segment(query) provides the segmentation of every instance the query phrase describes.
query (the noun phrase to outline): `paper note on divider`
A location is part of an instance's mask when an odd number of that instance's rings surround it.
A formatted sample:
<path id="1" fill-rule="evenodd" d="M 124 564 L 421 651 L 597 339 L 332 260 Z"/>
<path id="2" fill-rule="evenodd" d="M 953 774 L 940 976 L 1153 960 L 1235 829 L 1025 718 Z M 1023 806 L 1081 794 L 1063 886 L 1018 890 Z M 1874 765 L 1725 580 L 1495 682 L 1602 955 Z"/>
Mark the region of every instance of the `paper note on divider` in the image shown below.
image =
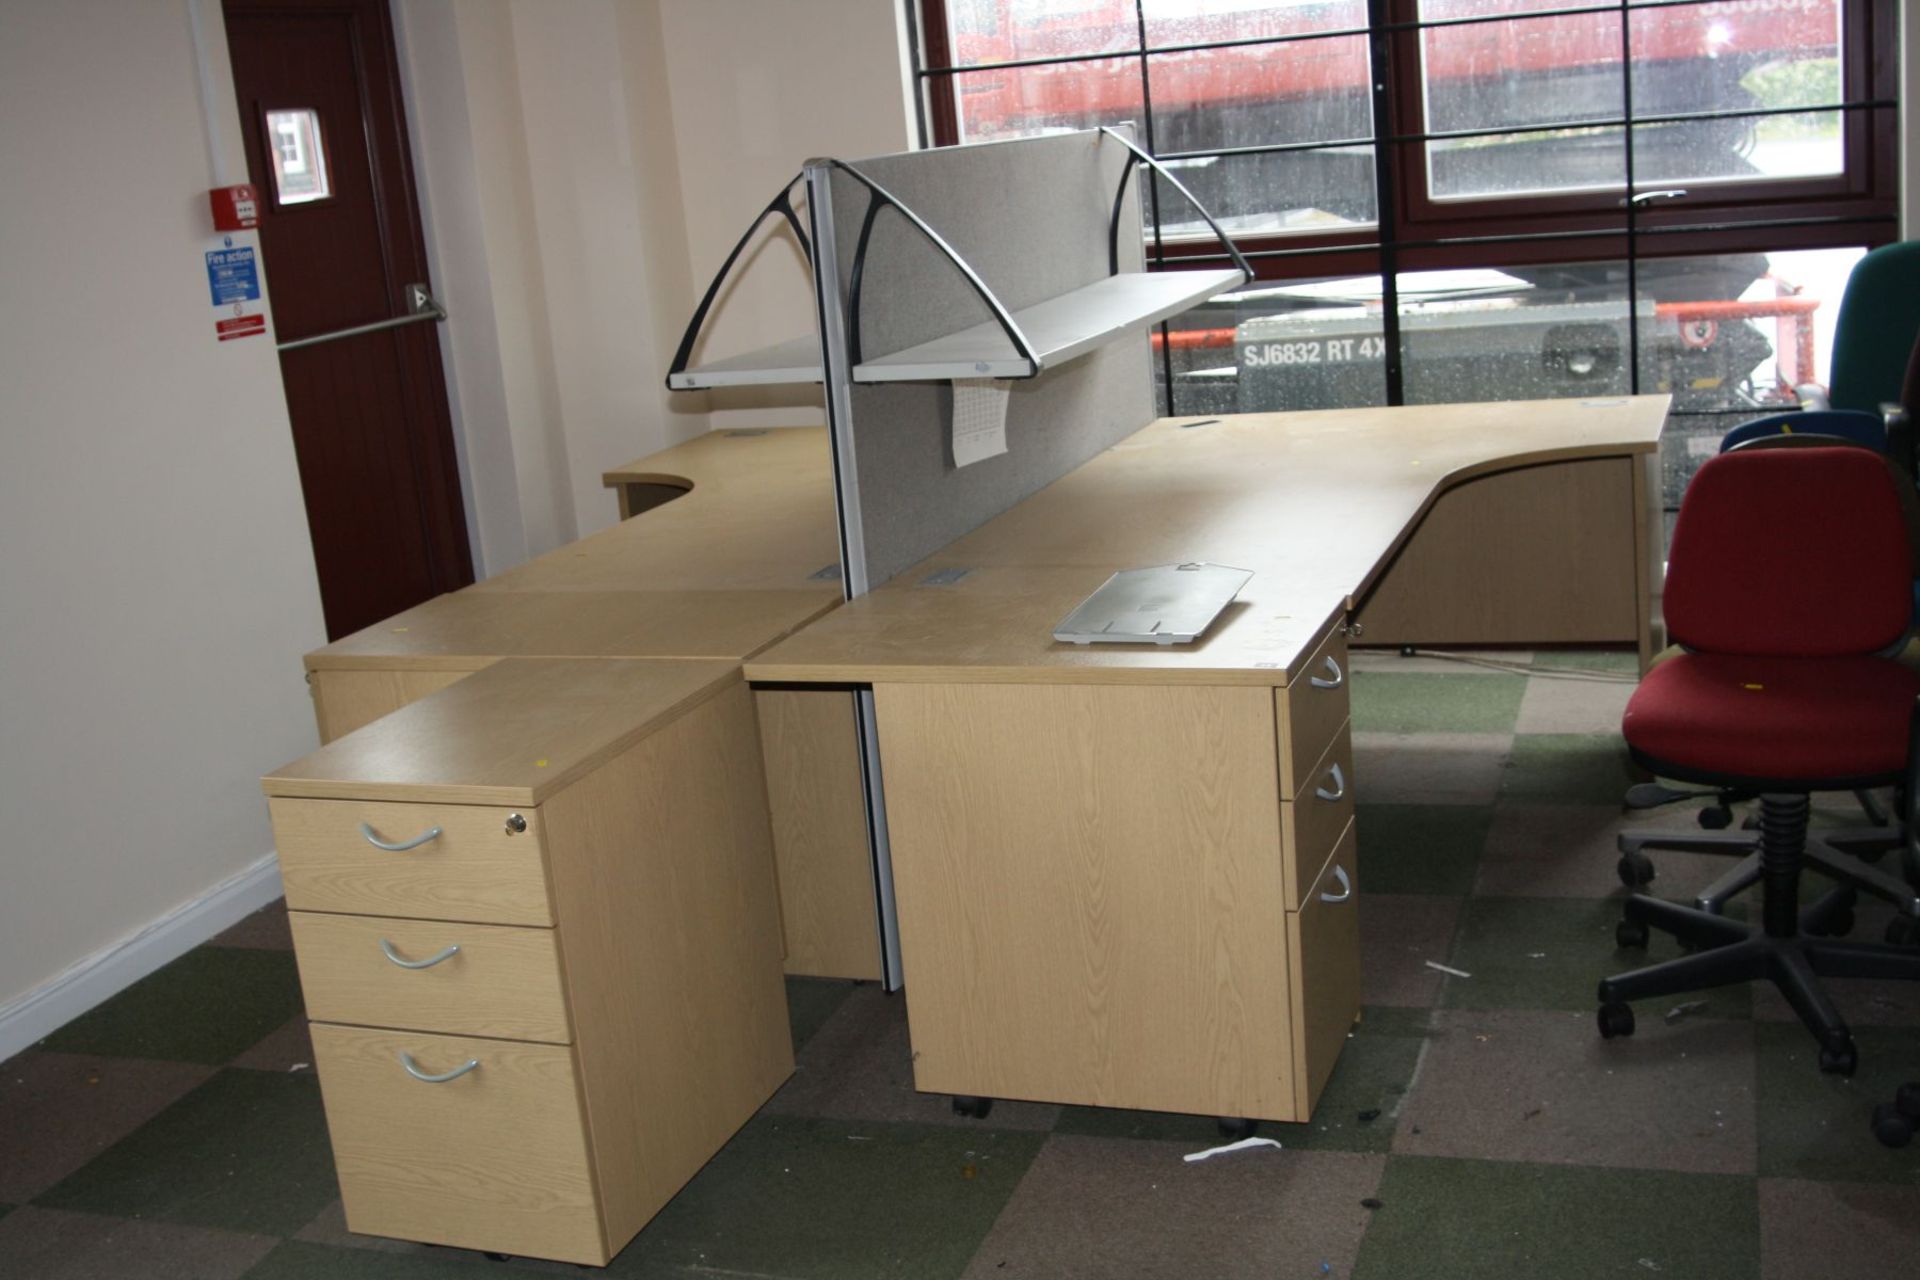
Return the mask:
<path id="1" fill-rule="evenodd" d="M 955 466 L 960 468 L 1007 452 L 1005 428 L 1010 384 L 1004 379 L 953 379 L 952 452 Z"/>

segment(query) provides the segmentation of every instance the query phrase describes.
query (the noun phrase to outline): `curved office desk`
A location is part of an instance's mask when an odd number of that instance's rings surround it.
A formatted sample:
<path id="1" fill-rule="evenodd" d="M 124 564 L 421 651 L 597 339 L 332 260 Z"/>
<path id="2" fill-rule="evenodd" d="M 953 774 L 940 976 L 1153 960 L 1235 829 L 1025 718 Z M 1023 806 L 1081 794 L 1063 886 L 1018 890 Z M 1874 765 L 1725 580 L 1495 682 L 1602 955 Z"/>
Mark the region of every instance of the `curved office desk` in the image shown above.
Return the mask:
<path id="1" fill-rule="evenodd" d="M 1357 864 L 1344 660 L 1349 610 L 1385 640 L 1477 626 L 1483 642 L 1613 642 L 1650 650 L 1650 597 L 1658 540 L 1648 474 L 1668 402 L 1665 396 L 1158 421 L 887 583 L 747 662 L 750 680 L 872 684 L 918 1087 L 928 1091 L 1283 1120 L 1307 1120 L 1358 1009 Z M 1204 639 L 1190 646 L 1073 646 L 1052 641 L 1052 627 L 1116 569 L 1196 559 L 1254 570 L 1255 577 Z"/>

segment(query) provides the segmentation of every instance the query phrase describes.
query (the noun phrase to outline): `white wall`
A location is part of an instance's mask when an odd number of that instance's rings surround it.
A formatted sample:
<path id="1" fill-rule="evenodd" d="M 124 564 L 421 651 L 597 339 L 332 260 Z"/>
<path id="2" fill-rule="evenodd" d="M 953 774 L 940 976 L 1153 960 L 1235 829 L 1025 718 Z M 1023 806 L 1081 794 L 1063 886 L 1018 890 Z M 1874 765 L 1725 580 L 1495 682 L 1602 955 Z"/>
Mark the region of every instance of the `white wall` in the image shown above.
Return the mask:
<path id="1" fill-rule="evenodd" d="M 415 149 L 435 273 L 451 315 L 442 339 L 454 388 L 481 573 L 490 574 L 614 522 L 618 507 L 599 477 L 606 468 L 707 430 L 703 402 L 668 395 L 663 382 L 691 289 L 657 3 L 648 0 L 395 0 Z"/>
<path id="2" fill-rule="evenodd" d="M 277 890 L 267 818 L 257 776 L 314 746 L 314 729 L 297 658 L 325 636 L 272 336 L 216 343 L 203 254 L 213 242 L 205 192 L 216 180 L 205 135 L 187 0 L 100 0 L 86 5 L 0 0 L 0 396 L 7 446 L 0 496 L 0 832 L 0 1059 Z M 239 875 L 214 909 L 92 968 L 85 963 Z M 200 0 L 217 110 L 236 120 L 217 0 Z M 236 129 L 227 128 L 220 157 L 236 180 L 245 172 Z M 48 991 L 48 981 L 77 964 L 76 982 Z"/>
<path id="3" fill-rule="evenodd" d="M 915 142 L 901 0 L 662 0 L 660 7 L 672 101 L 674 134 L 682 161 L 679 187 L 697 290 L 704 289 L 746 226 L 806 160 L 820 155 L 851 159 L 908 150 Z M 810 276 L 797 242 L 783 227 L 735 270 L 738 280 L 710 320 L 702 354 L 713 359 L 814 332 Z M 817 389 L 771 388 L 710 392 L 714 426 L 784 425 L 803 420 L 825 422 Z"/>
<path id="4" fill-rule="evenodd" d="M 613 521 L 617 505 L 598 477 L 608 467 L 715 427 L 821 422 L 817 390 L 785 389 L 704 395 L 667 394 L 662 384 L 672 355 L 700 294 L 747 223 L 811 155 L 856 156 L 902 150 L 912 143 L 900 0 L 446 0 L 394 0 L 435 280 L 452 315 L 443 332 L 479 567 L 489 575 Z M 808 271 L 791 237 L 776 237 L 755 258 L 710 325 L 706 356 L 729 354 L 812 331 Z"/>

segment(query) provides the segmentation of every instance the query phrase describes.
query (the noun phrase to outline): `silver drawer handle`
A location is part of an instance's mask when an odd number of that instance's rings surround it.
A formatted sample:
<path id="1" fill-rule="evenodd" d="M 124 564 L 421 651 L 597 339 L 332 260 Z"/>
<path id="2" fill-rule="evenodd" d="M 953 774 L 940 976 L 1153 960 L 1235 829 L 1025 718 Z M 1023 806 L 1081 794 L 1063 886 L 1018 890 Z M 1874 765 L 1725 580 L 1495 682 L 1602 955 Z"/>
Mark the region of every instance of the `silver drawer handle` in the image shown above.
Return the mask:
<path id="1" fill-rule="evenodd" d="M 1313 688 L 1332 690 L 1342 687 L 1345 679 L 1343 670 L 1333 656 L 1329 654 L 1324 661 L 1324 666 L 1333 678 L 1327 679 L 1317 676 L 1311 678 L 1309 682 Z"/>
<path id="2" fill-rule="evenodd" d="M 401 1064 L 408 1074 L 420 1081 L 432 1084 L 446 1083 L 475 1070 L 481 1065 L 479 1059 L 470 1059 L 463 1065 L 446 1072 L 435 1074 L 422 1071 L 409 1053 L 400 1050 L 398 1057 Z"/>
<path id="3" fill-rule="evenodd" d="M 1342 892 L 1338 895 L 1323 892 L 1319 896 L 1323 903 L 1336 904 L 1347 901 L 1353 897 L 1353 891 L 1351 882 L 1343 867 L 1337 864 L 1333 868 L 1335 877 L 1341 886 Z"/>
<path id="4" fill-rule="evenodd" d="M 442 834 L 442 827 L 434 826 L 422 834 L 409 840 L 394 843 L 390 843 L 379 838 L 368 823 L 362 822 L 360 826 L 360 833 L 367 842 L 377 848 L 391 852 L 402 852 L 411 850 L 432 841 Z"/>
<path id="5" fill-rule="evenodd" d="M 381 938 L 379 944 L 386 959 L 397 966 L 412 970 L 418 970 L 430 968 L 439 964 L 459 953 L 461 949 L 459 944 L 450 945 L 430 957 L 420 960 L 408 960 L 400 956 L 389 940 Z"/>
<path id="6" fill-rule="evenodd" d="M 1338 801 L 1344 797 L 1346 788 L 1343 775 L 1339 763 L 1335 762 L 1332 766 L 1327 776 L 1331 778 L 1334 790 L 1330 791 L 1324 786 L 1316 788 L 1315 795 L 1319 798 L 1326 801 Z"/>

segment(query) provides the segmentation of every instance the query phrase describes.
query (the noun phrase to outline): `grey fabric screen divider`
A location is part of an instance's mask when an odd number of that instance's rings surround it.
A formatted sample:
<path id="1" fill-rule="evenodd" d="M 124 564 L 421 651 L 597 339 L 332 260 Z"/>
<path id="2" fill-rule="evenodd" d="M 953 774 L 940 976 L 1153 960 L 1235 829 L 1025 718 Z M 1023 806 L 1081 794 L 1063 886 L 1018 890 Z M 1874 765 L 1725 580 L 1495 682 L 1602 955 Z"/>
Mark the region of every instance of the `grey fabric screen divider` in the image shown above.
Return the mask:
<path id="1" fill-rule="evenodd" d="M 878 586 L 1150 422 L 1154 414 L 1150 345 L 1144 334 L 1132 334 L 1033 378 L 1012 381 L 1007 416 L 1007 453 L 957 470 L 948 451 L 953 389 L 945 382 L 852 385 L 849 415 L 868 583 Z M 1091 131 L 1050 137 L 909 153 L 850 162 L 931 225 L 1010 311 L 1032 305 L 1109 276 L 1108 228 L 1126 160 L 1126 148 Z M 992 318 L 953 265 L 893 211 L 882 211 L 875 224 L 864 267 L 860 319 L 862 357 L 889 354 Z M 845 173 L 833 174 L 835 247 L 844 298 L 867 205 L 867 189 Z M 1137 191 L 1129 193 L 1120 221 L 1119 266 L 1125 272 L 1145 267 Z"/>

